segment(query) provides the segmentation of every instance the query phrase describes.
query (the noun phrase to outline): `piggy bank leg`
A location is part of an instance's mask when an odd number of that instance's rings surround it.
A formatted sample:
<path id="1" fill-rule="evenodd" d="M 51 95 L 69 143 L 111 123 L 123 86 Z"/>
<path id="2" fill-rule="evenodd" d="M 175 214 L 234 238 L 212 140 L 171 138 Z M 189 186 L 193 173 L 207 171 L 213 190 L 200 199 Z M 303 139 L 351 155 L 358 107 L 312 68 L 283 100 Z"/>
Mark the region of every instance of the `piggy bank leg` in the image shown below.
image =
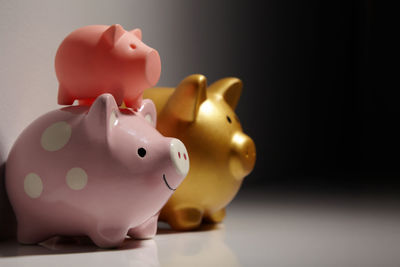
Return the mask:
<path id="1" fill-rule="evenodd" d="M 142 96 L 137 97 L 139 98 L 133 99 L 125 99 L 125 103 L 126 107 L 128 107 L 134 109 L 139 109 L 141 107 L 142 103 Z"/>
<path id="2" fill-rule="evenodd" d="M 213 213 L 207 214 L 204 217 L 204 221 L 207 223 L 218 223 L 222 222 L 226 215 L 225 207 Z"/>
<path id="3" fill-rule="evenodd" d="M 17 241 L 23 244 L 36 244 L 46 240 L 53 236 L 53 234 L 51 234 L 47 231 L 48 230 L 43 228 L 43 226 L 39 226 L 39 227 L 32 223 L 18 223 L 17 230 Z"/>
<path id="4" fill-rule="evenodd" d="M 173 229 L 178 230 L 190 230 L 198 228 L 201 224 L 204 212 L 203 208 L 192 206 L 186 206 L 184 207 L 176 207 L 167 211 L 163 216 L 168 223 Z"/>
<path id="5" fill-rule="evenodd" d="M 105 227 L 107 226 L 102 226 L 97 229 L 99 231 L 94 230 L 88 234 L 89 236 L 96 245 L 102 248 L 111 248 L 118 247 L 122 244 L 125 239 L 128 230 L 129 229 L 118 226 L 113 226 Z"/>
<path id="6" fill-rule="evenodd" d="M 73 97 L 69 94 L 67 89 L 60 85 L 58 92 L 58 104 L 63 105 L 72 105 L 75 99 L 74 97 Z"/>
<path id="7" fill-rule="evenodd" d="M 152 217 L 142 224 L 136 227 L 129 230 L 128 235 L 136 239 L 149 239 L 154 237 L 157 231 L 157 223 L 159 214 L 157 214 Z"/>

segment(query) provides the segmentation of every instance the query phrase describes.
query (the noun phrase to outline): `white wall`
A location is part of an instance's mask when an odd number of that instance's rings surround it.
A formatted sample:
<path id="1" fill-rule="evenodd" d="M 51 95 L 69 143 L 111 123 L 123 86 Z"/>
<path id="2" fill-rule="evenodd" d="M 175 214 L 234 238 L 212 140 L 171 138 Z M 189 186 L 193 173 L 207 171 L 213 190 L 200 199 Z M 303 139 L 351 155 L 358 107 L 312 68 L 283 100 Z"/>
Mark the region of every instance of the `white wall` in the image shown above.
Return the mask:
<path id="1" fill-rule="evenodd" d="M 46 112 L 57 107 L 57 81 L 53 67 L 55 53 L 59 44 L 68 33 L 81 26 L 93 24 L 121 24 L 125 29 L 142 28 L 144 42 L 158 50 L 162 61 L 162 72 L 159 85 L 174 86 L 184 77 L 193 73 L 206 74 L 214 80 L 232 74 L 235 52 L 230 51 L 231 41 L 235 39 L 237 34 L 229 23 L 229 19 L 234 19 L 231 15 L 226 1 L 211 4 L 199 1 L 132 1 L 114 0 L 110 1 L 86 0 L 65 0 L 61 1 L 49 0 L 44 1 L 0 0 L 0 165 L 2 170 L 9 151 L 13 143 L 24 128 L 37 117 Z M 0 193 L 0 236 L 6 232 L 4 224 L 14 224 L 5 195 L 2 175 L 1 174 Z"/>
<path id="2" fill-rule="evenodd" d="M 68 33 L 81 26 L 92 24 L 110 24 L 119 23 L 127 29 L 138 27 L 142 28 L 144 35 L 144 40 L 156 49 L 164 43 L 164 36 L 163 32 L 169 23 L 156 25 L 154 18 L 160 10 L 156 8 L 157 4 L 152 1 L 142 1 L 138 4 L 134 1 L 0 1 L 0 88 L 1 92 L 0 105 L 0 157 L 4 160 L 12 144 L 17 136 L 27 124 L 43 113 L 51 109 L 57 108 L 56 100 L 58 84 L 56 78 L 53 65 L 55 52 L 59 44 Z"/>

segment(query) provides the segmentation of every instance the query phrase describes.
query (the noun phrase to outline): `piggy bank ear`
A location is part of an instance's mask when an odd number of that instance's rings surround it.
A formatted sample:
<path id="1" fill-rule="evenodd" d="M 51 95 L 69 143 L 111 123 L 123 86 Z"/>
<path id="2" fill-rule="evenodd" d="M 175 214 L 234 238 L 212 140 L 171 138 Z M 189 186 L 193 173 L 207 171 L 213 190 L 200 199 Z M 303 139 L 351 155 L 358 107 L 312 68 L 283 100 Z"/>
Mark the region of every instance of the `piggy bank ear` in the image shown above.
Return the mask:
<path id="1" fill-rule="evenodd" d="M 142 40 L 142 31 L 138 28 L 135 29 L 129 32 L 135 35 L 139 40 Z"/>
<path id="2" fill-rule="evenodd" d="M 209 89 L 209 92 L 222 96 L 228 105 L 232 107 L 232 109 L 235 109 L 238 103 L 242 90 L 243 85 L 241 80 L 237 78 L 225 78 L 217 81 L 210 85 Z"/>
<path id="3" fill-rule="evenodd" d="M 189 122 L 194 121 L 198 113 L 200 106 L 207 98 L 206 92 L 207 86 L 207 81 L 205 76 L 198 74 L 194 74 L 196 75 L 191 75 L 185 78 L 178 86 L 167 102 L 166 111 L 172 113 L 170 114 L 182 121 Z"/>
<path id="4" fill-rule="evenodd" d="M 107 142 L 107 139 L 113 129 L 118 123 L 119 109 L 114 98 L 111 94 L 103 94 L 98 96 L 90 108 L 86 117 L 86 128 L 92 138 L 99 142 Z"/>
<path id="5" fill-rule="evenodd" d="M 152 100 L 148 99 L 144 99 L 142 102 L 142 106 L 140 108 L 138 112 L 140 112 L 143 116 L 151 125 L 155 127 L 156 125 L 157 119 L 157 115 L 155 106 Z"/>
<path id="6" fill-rule="evenodd" d="M 111 25 L 102 35 L 101 38 L 101 42 L 105 44 L 110 47 L 113 47 L 116 42 L 124 35 L 126 31 L 122 28 L 122 26 L 118 24 L 113 24 L 115 25 Z"/>

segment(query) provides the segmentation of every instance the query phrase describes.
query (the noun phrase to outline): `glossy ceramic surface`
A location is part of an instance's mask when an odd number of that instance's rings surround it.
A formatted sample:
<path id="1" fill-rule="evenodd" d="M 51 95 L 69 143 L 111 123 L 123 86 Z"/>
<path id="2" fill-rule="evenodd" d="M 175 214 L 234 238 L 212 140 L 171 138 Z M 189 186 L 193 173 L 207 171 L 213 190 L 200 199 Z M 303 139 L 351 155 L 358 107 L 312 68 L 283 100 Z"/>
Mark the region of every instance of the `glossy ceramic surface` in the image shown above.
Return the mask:
<path id="1" fill-rule="evenodd" d="M 161 69 L 159 53 L 142 42 L 142 34 L 140 29 L 129 31 L 124 30 L 119 24 L 110 26 L 102 25 L 86 26 L 78 29 L 68 35 L 61 44 L 58 49 L 55 60 L 56 73 L 59 82 L 58 103 L 64 105 L 71 105 L 75 99 L 80 100 L 81 104 L 91 104 L 97 96 L 103 93 L 111 93 L 119 106 L 124 100 L 128 107 L 139 108 L 141 104 L 143 90 L 155 85 L 160 77 Z"/>
<path id="2" fill-rule="evenodd" d="M 181 182 L 189 170 L 189 159 L 184 144 L 177 139 L 164 137 L 154 127 L 156 120 L 155 106 L 151 100 L 144 100 L 141 108 L 137 112 L 130 109 L 120 109 L 111 94 L 100 95 L 90 108 L 86 106 L 72 106 L 49 112 L 36 120 L 24 130 L 15 143 L 9 155 L 6 167 L 6 189 L 18 221 L 18 241 L 27 244 L 37 243 L 56 235 L 75 236 L 88 235 L 99 247 L 115 247 L 122 243 L 126 235 L 140 239 L 153 237 L 156 231 L 158 214 L 161 208 Z"/>
<path id="3" fill-rule="evenodd" d="M 240 188 L 243 178 L 251 172 L 254 166 L 256 154 L 255 145 L 251 138 L 243 133 L 241 125 L 234 111 L 239 100 L 242 89 L 242 82 L 236 78 L 227 78 L 219 80 L 207 88 L 206 78 L 202 75 L 192 75 L 185 78 L 176 88 L 153 88 L 144 91 L 144 98 L 151 98 L 156 106 L 158 114 L 157 128 L 163 135 L 176 137 L 181 140 L 187 148 L 191 158 L 191 166 L 188 176 L 162 210 L 160 219 L 167 221 L 174 229 L 187 230 L 198 228 L 203 220 L 215 223 L 221 222 L 225 216 L 225 207 L 234 197 Z"/>

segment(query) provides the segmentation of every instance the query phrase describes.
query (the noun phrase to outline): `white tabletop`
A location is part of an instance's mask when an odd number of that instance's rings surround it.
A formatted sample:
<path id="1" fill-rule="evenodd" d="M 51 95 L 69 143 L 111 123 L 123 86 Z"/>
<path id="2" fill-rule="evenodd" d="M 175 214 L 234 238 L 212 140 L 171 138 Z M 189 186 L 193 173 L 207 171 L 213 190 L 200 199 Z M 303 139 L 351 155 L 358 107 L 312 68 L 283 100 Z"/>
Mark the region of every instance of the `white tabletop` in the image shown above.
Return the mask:
<path id="1" fill-rule="evenodd" d="M 271 194 L 251 192 L 240 194 L 228 208 L 226 222 L 213 229 L 204 229 L 194 232 L 176 232 L 166 229 L 166 225 L 160 224 L 159 232 L 153 240 L 137 241 L 127 239 L 121 249 L 104 250 L 99 249 L 86 239 L 54 238 L 38 246 L 24 246 L 12 241 L 0 243 L 0 267 L 13 266 L 94 266 L 98 267 L 107 266 L 259 266 L 400 266 L 400 202 L 387 197 L 376 198 L 349 196 L 310 196 L 289 194 Z"/>

